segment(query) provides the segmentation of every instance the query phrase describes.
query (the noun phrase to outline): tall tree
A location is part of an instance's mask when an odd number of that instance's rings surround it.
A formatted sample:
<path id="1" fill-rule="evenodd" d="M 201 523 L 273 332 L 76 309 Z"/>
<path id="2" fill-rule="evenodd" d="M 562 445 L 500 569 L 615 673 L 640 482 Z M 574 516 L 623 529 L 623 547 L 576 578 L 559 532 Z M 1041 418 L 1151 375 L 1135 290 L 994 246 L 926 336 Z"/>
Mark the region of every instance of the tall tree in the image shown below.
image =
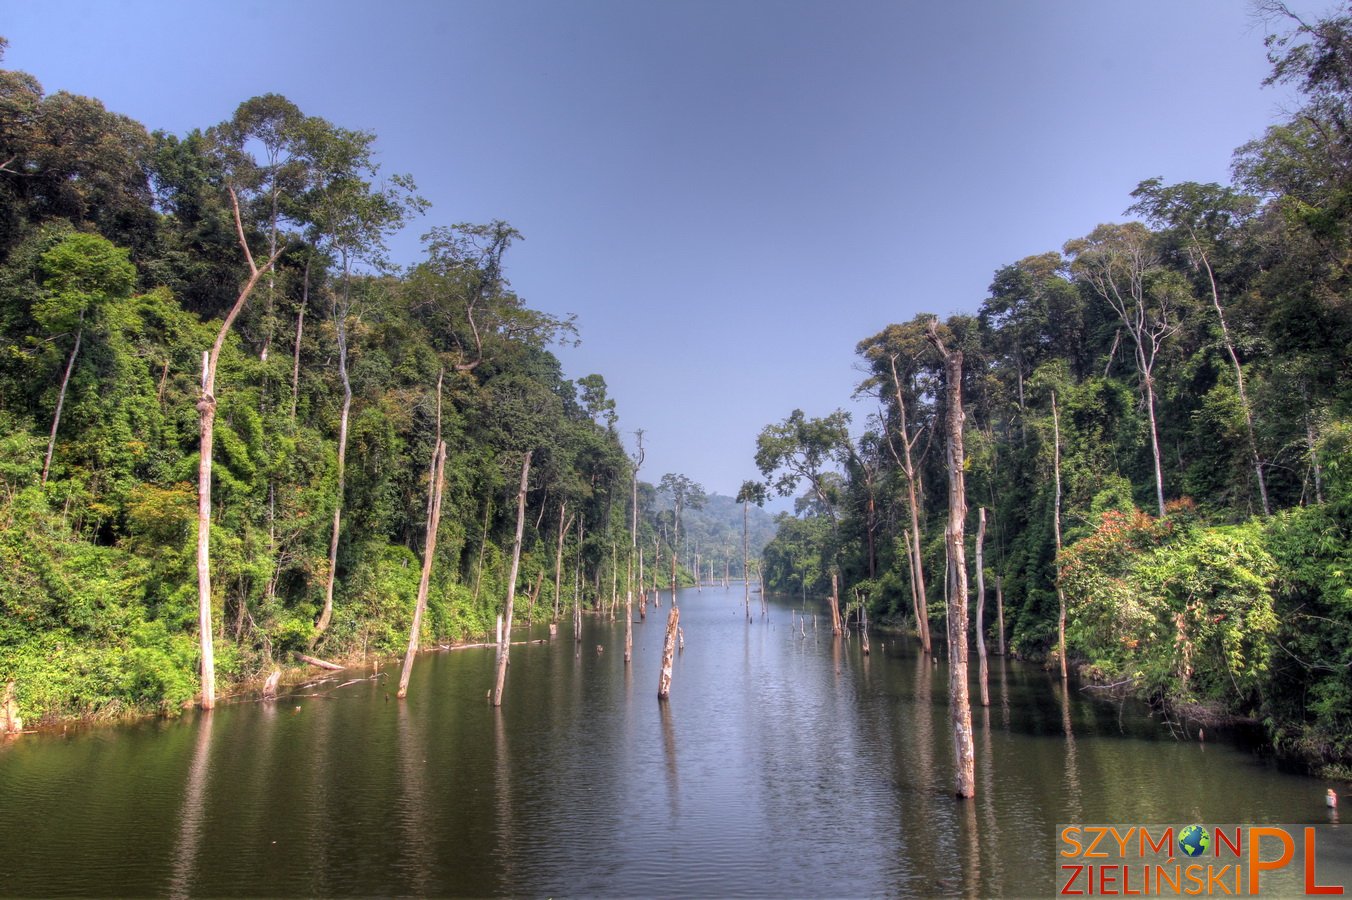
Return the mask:
<path id="1" fill-rule="evenodd" d="M 1222 342 L 1234 372 L 1237 393 L 1244 421 L 1250 459 L 1255 474 L 1263 515 L 1270 515 L 1271 509 L 1267 488 L 1266 461 L 1260 452 L 1256 435 L 1253 411 L 1246 387 L 1244 372 L 1227 319 L 1212 261 L 1218 249 L 1230 241 L 1256 207 L 1255 199 L 1216 184 L 1183 183 L 1167 187 L 1159 177 L 1140 182 L 1131 195 L 1138 200 L 1127 212 L 1144 215 L 1151 223 L 1178 233 L 1190 263 L 1203 273 L 1221 333 Z"/>
<path id="2" fill-rule="evenodd" d="M 498 652 L 496 679 L 492 697 L 494 707 L 501 706 L 507 668 L 509 663 L 510 643 L 516 585 L 519 569 L 524 527 L 526 499 L 531 462 L 533 451 L 527 451 L 524 457 L 520 485 L 517 496 L 517 507 L 516 526 L 511 566 L 508 578 L 502 637 Z"/>
<path id="3" fill-rule="evenodd" d="M 948 571 L 949 603 L 947 615 L 949 652 L 949 706 L 954 738 L 956 777 L 954 781 L 958 798 L 969 798 L 975 795 L 974 750 L 968 682 L 967 610 L 968 585 L 965 561 L 965 518 L 967 510 L 964 471 L 962 386 L 963 350 L 949 348 L 938 331 L 937 320 L 932 320 L 926 336 L 944 361 L 947 408 L 947 457 L 949 480 L 949 518 L 945 536 L 949 559 Z"/>
<path id="4" fill-rule="evenodd" d="M 632 652 L 634 573 L 634 558 L 638 551 L 638 473 L 646 456 L 643 445 L 643 429 L 636 431 L 637 449 L 632 461 L 631 497 L 630 549 L 626 581 L 626 623 L 624 659 L 626 664 L 631 661 Z M 641 571 L 638 579 L 641 581 Z"/>
<path id="5" fill-rule="evenodd" d="M 1158 426 L 1155 370 L 1165 343 L 1179 328 L 1178 296 L 1163 276 L 1151 233 L 1140 222 L 1131 222 L 1120 225 L 1099 225 L 1087 237 L 1067 242 L 1065 252 L 1073 258 L 1072 271 L 1112 308 L 1131 340 L 1148 419 L 1158 512 L 1161 518 L 1165 513 L 1163 468 Z"/>
<path id="6" fill-rule="evenodd" d="M 922 488 L 920 471 L 915 464 L 913 450 L 924 430 L 923 425 L 912 432 L 908 416 L 907 390 L 914 378 L 925 343 L 925 324 L 919 318 L 904 326 L 894 325 L 858 345 L 857 352 L 870 362 L 874 374 L 861 384 L 859 390 L 875 392 L 882 399 L 894 399 L 898 441 L 892 442 L 886 431 L 887 442 L 907 481 L 907 509 L 911 525 L 905 532 L 913 607 L 918 632 L 925 655 L 932 653 L 921 541 L 920 517 Z M 901 444 L 901 453 L 897 452 L 896 443 Z"/>
<path id="7" fill-rule="evenodd" d="M 374 133 L 341 128 L 316 117 L 308 117 L 294 128 L 297 136 L 296 155 L 306 166 L 305 190 L 296 204 L 309 224 L 309 237 L 318 248 L 337 257 L 342 285 L 332 298 L 332 313 L 336 330 L 339 375 L 343 390 L 338 436 L 336 492 L 323 606 L 315 627 L 315 640 L 323 635 L 332 620 L 339 539 L 344 505 L 346 456 L 352 395 L 348 364 L 348 321 L 352 312 L 352 279 L 354 263 L 384 267 L 385 237 L 402 227 L 409 217 L 423 211 L 427 205 L 408 176 L 394 175 L 377 188 L 378 167 L 373 154 Z"/>
<path id="8" fill-rule="evenodd" d="M 838 474 L 826 468 L 829 464 L 842 462 L 848 458 L 850 444 L 848 430 L 849 414 L 840 409 L 824 418 L 808 418 L 802 410 L 795 409 L 783 422 L 767 425 L 758 436 L 755 463 L 768 482 L 782 496 L 792 496 L 802 480 L 808 483 L 811 496 L 831 524 L 832 544 L 828 566 L 832 586 L 830 607 L 834 636 L 844 633 L 839 609 L 838 512 Z"/>
<path id="9" fill-rule="evenodd" d="M 216 374 L 220 353 L 230 329 L 263 274 L 275 264 L 276 257 L 268 258 L 261 268 L 257 265 L 246 238 L 236 186 L 228 186 L 239 244 L 248 267 L 249 275 L 241 287 L 236 301 L 223 321 L 210 351 L 204 353 L 200 396 L 197 405 L 199 416 L 199 433 L 197 569 L 199 612 L 201 687 L 201 707 L 212 710 L 215 704 L 215 676 L 211 610 L 210 547 L 211 490 L 214 427 L 217 404 L 215 393 Z"/>
<path id="10" fill-rule="evenodd" d="M 82 233 L 70 233 L 42 255 L 40 266 L 43 282 L 43 294 L 32 310 L 33 318 L 49 332 L 75 332 L 72 346 L 61 380 L 40 482 L 47 483 L 67 389 L 80 349 L 86 324 L 95 318 L 104 304 L 130 295 L 136 276 L 135 269 L 128 260 L 128 253 L 100 236 Z"/>
<path id="11" fill-rule="evenodd" d="M 406 698 L 414 660 L 419 649 L 423 615 L 425 611 L 441 516 L 445 466 L 447 449 L 445 441 L 438 441 L 433 459 L 434 477 L 428 486 L 431 499 L 431 511 L 428 517 L 422 567 L 408 644 L 401 671 L 397 696 L 400 700 Z"/>
<path id="12" fill-rule="evenodd" d="M 752 502 L 760 506 L 767 500 L 767 493 L 765 485 L 759 482 L 748 480 L 743 482 L 735 500 L 743 504 L 743 539 L 742 544 L 745 611 L 749 622 L 751 619 L 749 597 L 750 590 L 749 583 L 748 520 L 749 506 Z"/>
<path id="13" fill-rule="evenodd" d="M 663 475 L 658 486 L 659 491 L 669 497 L 673 504 L 673 527 L 671 543 L 672 550 L 673 580 L 675 576 L 683 509 L 694 509 L 702 508 L 708 499 L 703 486 L 684 475 L 677 473 L 668 473 Z"/>

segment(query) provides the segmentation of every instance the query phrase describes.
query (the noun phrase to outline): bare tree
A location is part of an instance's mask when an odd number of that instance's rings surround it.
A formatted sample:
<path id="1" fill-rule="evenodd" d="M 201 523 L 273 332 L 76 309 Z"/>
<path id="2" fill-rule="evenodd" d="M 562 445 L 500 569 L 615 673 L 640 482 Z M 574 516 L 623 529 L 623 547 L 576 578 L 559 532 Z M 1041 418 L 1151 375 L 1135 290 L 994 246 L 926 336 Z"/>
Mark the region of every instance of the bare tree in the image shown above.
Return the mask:
<path id="1" fill-rule="evenodd" d="M 509 663 L 510 639 L 514 609 L 514 604 L 524 528 L 525 506 L 530 468 L 533 451 L 526 451 L 523 462 L 520 485 L 517 497 L 517 516 L 512 561 L 509 574 L 504 616 L 505 624 L 498 653 L 496 679 L 492 702 L 495 707 L 501 706 L 507 668 Z"/>
<path id="2" fill-rule="evenodd" d="M 1120 225 L 1099 225 L 1089 236 L 1066 243 L 1065 252 L 1074 257 L 1071 270 L 1086 282 L 1116 313 L 1132 342 L 1136 368 L 1140 379 L 1148 418 L 1159 516 L 1165 515 L 1162 461 L 1156 411 L 1154 370 L 1164 343 L 1178 330 L 1179 324 L 1167 289 L 1152 289 L 1150 281 L 1160 268 L 1158 258 L 1152 248 L 1150 231 L 1138 221 Z"/>
<path id="3" fill-rule="evenodd" d="M 964 542 L 966 503 L 964 468 L 963 429 L 964 416 L 961 393 L 963 353 L 960 349 L 948 349 L 938 332 L 937 321 L 931 320 L 926 337 L 939 353 L 944 362 L 947 403 L 947 458 L 949 477 L 949 518 L 945 534 L 949 559 L 947 584 L 948 588 L 949 697 L 950 717 L 953 730 L 956 768 L 955 788 L 958 798 L 969 798 L 975 796 L 974 750 L 968 682 L 967 609 L 968 590 Z"/>
<path id="4" fill-rule="evenodd" d="M 236 189 L 231 185 L 228 189 L 238 239 L 249 270 L 249 276 L 241 288 L 236 301 L 225 317 L 210 351 L 204 352 L 201 392 L 196 408 L 199 414 L 200 447 L 199 451 L 197 564 L 201 658 L 200 663 L 202 696 L 201 705 L 203 709 L 213 709 L 215 704 L 214 654 L 211 611 L 210 542 L 211 489 L 214 424 L 217 407 L 215 384 L 218 359 L 231 326 L 236 319 L 264 273 L 270 270 L 276 261 L 276 256 L 269 258 L 261 267 L 256 264 L 246 239 Z"/>
<path id="5" fill-rule="evenodd" d="M 432 492 L 432 510 L 428 520 L 423 562 L 408 646 L 403 663 L 397 695 L 400 700 L 406 697 L 413 663 L 419 648 L 421 625 L 426 606 L 441 511 L 446 451 L 446 441 L 438 441 L 434 459 L 435 477 L 429 488 Z"/>

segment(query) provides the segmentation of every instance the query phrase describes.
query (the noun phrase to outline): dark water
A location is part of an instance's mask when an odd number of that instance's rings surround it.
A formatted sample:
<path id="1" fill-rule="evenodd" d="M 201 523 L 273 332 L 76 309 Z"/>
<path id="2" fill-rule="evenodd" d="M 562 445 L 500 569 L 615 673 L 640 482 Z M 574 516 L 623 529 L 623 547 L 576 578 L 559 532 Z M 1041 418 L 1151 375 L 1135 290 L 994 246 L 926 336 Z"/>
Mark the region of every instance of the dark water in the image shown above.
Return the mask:
<path id="1" fill-rule="evenodd" d="M 675 896 L 1046 895 L 1053 889 L 1056 824 L 1074 822 L 1328 823 L 1323 782 L 1281 772 L 1228 743 L 1179 741 L 1143 708 L 1100 703 L 1030 667 L 992 660 L 991 708 L 974 708 L 978 790 L 976 801 L 955 803 L 944 666 L 926 664 L 904 640 L 874 638 L 873 653 L 790 624 L 790 607 L 773 604 L 768 619 L 745 624 L 740 586 L 681 593 L 686 646 L 676 661 L 670 702 L 655 698 L 666 605 L 635 628 L 634 662 L 623 665 L 623 621 L 587 620 L 580 654 L 569 637 L 513 649 L 503 709 L 485 703 L 494 673 L 492 649 L 426 653 L 417 661 L 407 702 L 392 699 L 397 674 L 341 687 L 344 676 L 273 704 L 239 702 L 177 721 L 20 738 L 0 745 L 0 893 L 23 895 L 454 895 Z"/>

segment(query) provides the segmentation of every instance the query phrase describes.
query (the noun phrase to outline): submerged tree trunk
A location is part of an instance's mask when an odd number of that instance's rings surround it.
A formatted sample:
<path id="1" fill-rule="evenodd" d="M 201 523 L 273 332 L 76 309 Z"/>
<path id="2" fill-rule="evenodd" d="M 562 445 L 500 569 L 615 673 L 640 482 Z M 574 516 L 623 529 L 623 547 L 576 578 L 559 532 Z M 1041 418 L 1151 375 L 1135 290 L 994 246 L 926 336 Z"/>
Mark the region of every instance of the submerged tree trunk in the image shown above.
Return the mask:
<path id="1" fill-rule="evenodd" d="M 54 447 L 64 404 L 64 399 L 75 362 L 81 346 L 83 329 L 84 311 L 80 312 L 80 323 L 69 359 L 62 378 L 50 433 L 49 442 L 41 475 L 40 484 L 45 485 L 48 479 L 50 467 L 54 452 Z"/>
<path id="2" fill-rule="evenodd" d="M 1051 397 L 1054 431 L 1054 469 L 1055 491 L 1053 528 L 1055 547 L 1054 561 L 1056 588 L 1058 600 L 1058 649 L 1061 678 L 1067 678 L 1067 666 L 1065 637 L 1066 615 L 1066 604 L 1061 575 L 1062 536 L 1060 526 L 1062 493 L 1060 464 L 1059 416 L 1055 393 L 1053 390 Z M 1160 497 L 1162 515 L 1162 493 Z"/>
<path id="3" fill-rule="evenodd" d="M 308 302 L 310 266 L 310 260 L 307 256 L 303 279 L 303 286 L 301 303 L 297 316 L 296 334 L 293 355 L 292 391 L 291 395 L 290 418 L 291 423 L 294 429 L 297 413 L 300 360 L 304 318 Z"/>
<path id="4" fill-rule="evenodd" d="M 445 441 L 439 441 L 434 459 L 436 476 L 431 487 L 433 493 L 432 511 L 428 524 L 423 563 L 409 641 L 402 667 L 397 696 L 400 700 L 406 697 L 412 667 L 419 645 L 421 624 L 426 604 L 441 512 L 446 446 Z"/>
<path id="5" fill-rule="evenodd" d="M 658 694 L 659 699 L 665 699 L 669 697 L 672 678 L 672 670 L 679 624 L 679 610 L 674 601 L 668 617 L 659 681 Z"/>
<path id="6" fill-rule="evenodd" d="M 748 543 L 748 527 L 749 501 L 743 501 L 743 571 L 745 612 L 747 619 L 751 621 L 749 598 L 750 594 L 748 562 L 749 558 Z"/>
<path id="7" fill-rule="evenodd" d="M 628 559 L 626 579 L 626 616 L 624 662 L 629 664 L 632 656 L 634 575 L 634 555 L 638 553 L 637 532 L 637 495 L 638 473 L 644 459 L 644 453 L 642 445 L 642 430 L 638 434 L 638 450 L 632 475 L 631 484 L 631 544 Z M 640 561 L 639 580 L 641 584 L 642 570 Z"/>
<path id="8" fill-rule="evenodd" d="M 237 195 L 232 186 L 229 190 L 238 239 L 250 271 L 250 275 L 224 320 L 210 351 L 203 354 L 203 368 L 200 398 L 196 406 L 200 419 L 200 441 L 198 478 L 197 559 L 200 646 L 201 702 L 202 709 L 213 709 L 215 702 L 214 652 L 211 618 L 210 537 L 211 488 L 214 423 L 217 406 L 215 395 L 215 380 L 218 358 L 228 332 L 263 273 L 273 266 L 277 257 L 270 258 L 261 269 L 255 263 L 245 237 Z"/>
<path id="9" fill-rule="evenodd" d="M 1206 255 L 1202 254 L 1202 258 L 1209 280 L 1213 302 L 1221 328 L 1223 341 L 1235 372 L 1237 390 L 1245 420 L 1251 460 L 1256 476 L 1260 494 L 1260 500 L 1264 516 L 1270 515 L 1270 507 L 1265 474 L 1266 463 L 1260 454 L 1257 442 L 1251 405 L 1248 399 L 1242 366 L 1240 362 L 1231 337 L 1220 300 L 1214 275 Z"/>
<path id="10" fill-rule="evenodd" d="M 580 644 L 582 639 L 581 634 L 581 598 L 580 591 L 584 529 L 583 522 L 579 516 L 577 531 L 577 557 L 575 561 L 575 565 L 573 622 L 575 643 Z"/>
<path id="11" fill-rule="evenodd" d="M 831 573 L 831 585 L 830 610 L 832 618 L 832 632 L 833 636 L 838 636 L 843 633 L 843 629 L 839 606 L 838 588 L 839 578 L 838 572 L 833 569 Z"/>
<path id="12" fill-rule="evenodd" d="M 980 506 L 978 516 L 978 530 L 975 547 L 975 566 L 977 586 L 976 601 L 975 630 L 979 661 L 979 684 L 982 706 L 990 706 L 988 683 L 988 667 L 986 641 L 984 629 L 984 609 L 985 591 L 983 555 L 986 524 L 986 509 Z"/>
<path id="13" fill-rule="evenodd" d="M 505 626 L 500 644 L 497 665 L 496 680 L 492 701 L 494 707 L 500 707 L 508 664 L 510 648 L 510 639 L 514 610 L 514 604 L 524 528 L 525 507 L 528 484 L 529 473 L 533 451 L 527 451 L 523 462 L 520 486 L 517 498 L 517 517 L 512 559 L 508 582 L 504 616 Z"/>
<path id="14" fill-rule="evenodd" d="M 963 428 L 964 417 L 961 394 L 963 355 L 961 350 L 947 350 L 938 334 L 935 322 L 931 321 L 927 337 L 944 359 L 948 404 L 947 429 L 949 484 L 949 519 L 946 531 L 946 542 L 949 556 L 948 581 L 950 601 L 948 605 L 948 638 L 950 655 L 949 684 L 950 717 L 953 731 L 956 769 L 955 788 L 958 798 L 969 798 L 975 796 L 974 750 L 968 682 L 967 609 L 968 591 L 964 542 L 966 506 L 964 467 Z"/>

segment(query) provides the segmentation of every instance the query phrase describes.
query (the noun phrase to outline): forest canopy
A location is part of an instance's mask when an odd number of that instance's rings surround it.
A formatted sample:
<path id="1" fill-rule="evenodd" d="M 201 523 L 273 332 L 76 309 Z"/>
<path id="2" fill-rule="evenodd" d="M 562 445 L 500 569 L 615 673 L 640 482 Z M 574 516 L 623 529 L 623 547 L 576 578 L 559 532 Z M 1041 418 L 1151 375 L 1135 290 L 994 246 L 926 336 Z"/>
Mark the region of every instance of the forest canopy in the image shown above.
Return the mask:
<path id="1" fill-rule="evenodd" d="M 945 615 L 946 387 L 943 360 L 925 336 L 932 323 L 964 357 L 965 475 L 970 520 L 983 508 L 989 517 L 985 554 L 987 596 L 966 601 L 1002 604 L 1003 618 L 987 615 L 984 640 L 1027 658 L 1057 663 L 1060 607 L 1067 604 L 1066 654 L 1088 679 L 1202 716 L 1237 715 L 1262 720 L 1281 748 L 1318 764 L 1352 762 L 1352 481 L 1352 178 L 1352 13 L 1307 23 L 1270 3 L 1279 34 L 1269 41 L 1270 82 L 1297 87 L 1304 104 L 1235 153 L 1231 184 L 1171 183 L 1147 176 L 1124 201 L 1124 218 L 999 268 L 976 309 L 945 318 L 926 313 L 859 340 L 857 397 L 876 401 L 876 411 L 851 435 L 839 411 L 817 419 L 797 410 L 761 431 L 756 458 L 766 487 L 799 496 L 797 517 L 786 517 L 764 555 L 770 589 L 829 595 L 835 575 L 843 602 L 864 601 L 875 617 L 908 624 L 924 640 Z"/>
<path id="2" fill-rule="evenodd" d="M 396 652 L 407 643 L 429 518 L 433 453 L 446 443 L 444 495 L 421 637 L 422 646 L 489 634 L 504 604 L 522 458 L 531 453 L 517 610 L 526 619 L 615 605 L 633 545 L 669 560 L 673 530 L 661 491 L 636 479 L 603 375 L 567 380 L 551 348 L 577 341 L 576 322 L 532 308 L 509 282 L 510 249 L 523 236 L 506 221 L 435 223 L 411 176 L 384 172 L 376 159 L 377 135 L 312 117 L 276 93 L 244 100 L 230 119 L 179 135 L 152 130 L 88 97 L 48 92 L 28 73 L 0 69 L 0 687 L 9 689 L 22 722 L 179 709 L 205 694 L 198 615 L 205 607 L 215 648 L 209 670 L 233 686 L 263 675 L 298 652 L 344 660 Z M 721 515 L 683 522 L 680 561 L 741 575 L 742 507 L 718 497 Z M 402 267 L 389 260 L 384 239 L 410 223 L 425 230 L 423 258 Z M 638 540 L 631 542 L 631 493 L 638 503 Z M 211 418 L 209 468 L 203 464 L 206 418 Z"/>

